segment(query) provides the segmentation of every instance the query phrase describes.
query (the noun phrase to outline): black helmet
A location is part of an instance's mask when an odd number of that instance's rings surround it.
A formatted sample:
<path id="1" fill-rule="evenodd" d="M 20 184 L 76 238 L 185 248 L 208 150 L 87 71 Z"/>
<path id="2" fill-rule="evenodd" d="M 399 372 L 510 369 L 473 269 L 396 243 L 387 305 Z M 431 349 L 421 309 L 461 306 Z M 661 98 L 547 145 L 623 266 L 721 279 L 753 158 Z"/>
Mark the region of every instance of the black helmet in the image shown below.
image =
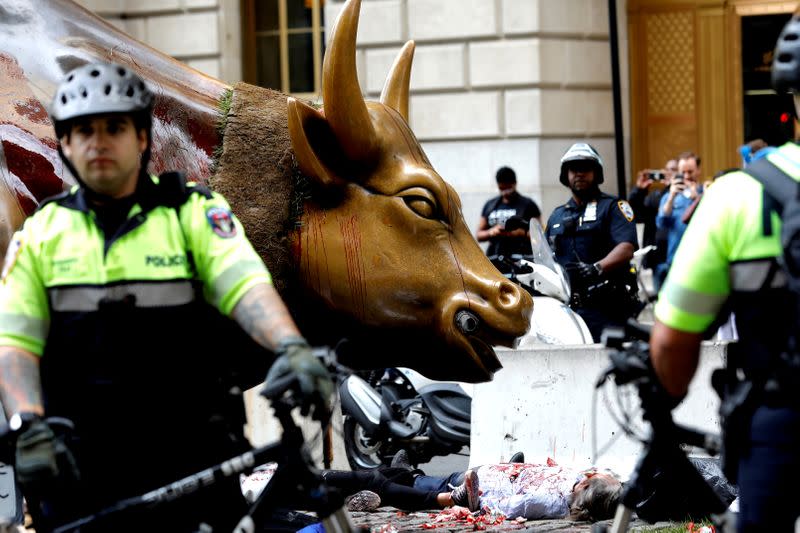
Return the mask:
<path id="1" fill-rule="evenodd" d="M 596 149 L 587 143 L 574 143 L 561 158 L 561 167 L 559 180 L 564 186 L 569 186 L 567 169 L 568 163 L 575 161 L 590 161 L 594 163 L 595 167 L 594 175 L 596 185 L 602 184 L 604 180 L 603 171 L 603 161 Z"/>
<path id="2" fill-rule="evenodd" d="M 776 43 L 772 68 L 772 82 L 775 89 L 778 93 L 791 92 L 800 92 L 800 16 L 794 14 L 784 27 Z"/>
<path id="3" fill-rule="evenodd" d="M 153 102 L 153 95 L 142 79 L 129 68 L 117 64 L 107 63 L 90 63 L 77 68 L 68 73 L 66 79 L 58 86 L 50 112 L 58 137 L 62 136 L 67 122 L 78 117 L 108 113 L 130 113 L 134 114 L 145 113 L 150 114 Z"/>

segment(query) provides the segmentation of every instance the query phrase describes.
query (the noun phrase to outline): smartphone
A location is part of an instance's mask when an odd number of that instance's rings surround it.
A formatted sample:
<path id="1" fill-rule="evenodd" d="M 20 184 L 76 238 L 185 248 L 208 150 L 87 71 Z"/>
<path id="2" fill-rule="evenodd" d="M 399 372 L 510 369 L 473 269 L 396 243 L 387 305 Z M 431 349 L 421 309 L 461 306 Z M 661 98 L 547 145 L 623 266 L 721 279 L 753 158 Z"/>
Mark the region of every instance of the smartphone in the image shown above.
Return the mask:
<path id="1" fill-rule="evenodd" d="M 664 173 L 660 171 L 648 171 L 647 174 L 648 178 L 655 181 L 663 181 L 665 178 L 665 173 Z"/>
<path id="2" fill-rule="evenodd" d="M 682 184 L 684 180 L 683 178 L 683 174 L 679 173 L 676 173 L 672 180 L 672 183 L 675 183 Z"/>

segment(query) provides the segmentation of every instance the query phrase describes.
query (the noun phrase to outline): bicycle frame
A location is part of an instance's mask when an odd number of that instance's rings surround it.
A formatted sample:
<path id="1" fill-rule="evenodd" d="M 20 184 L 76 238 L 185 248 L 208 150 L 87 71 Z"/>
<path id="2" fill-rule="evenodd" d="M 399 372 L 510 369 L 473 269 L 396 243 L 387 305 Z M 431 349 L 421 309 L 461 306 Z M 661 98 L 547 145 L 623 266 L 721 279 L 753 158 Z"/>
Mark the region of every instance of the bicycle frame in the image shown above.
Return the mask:
<path id="1" fill-rule="evenodd" d="M 705 514 L 710 508 L 712 517 L 720 532 L 733 531 L 732 516 L 727 512 L 727 506 L 702 477 L 681 448 L 681 444 L 702 448 L 714 457 L 720 450 L 720 437 L 674 423 L 670 409 L 653 386 L 654 376 L 647 360 L 649 356 L 649 347 L 644 343 L 649 340 L 649 331 L 630 321 L 626 331 L 617 331 L 606 335 L 606 346 L 617 351 L 610 353 L 611 365 L 596 384 L 599 388 L 608 377 L 613 377 L 618 385 L 636 383 L 643 411 L 643 418 L 650 422 L 652 430 L 629 481 L 625 485 L 610 532 L 615 533 L 627 532 L 633 513 L 658 497 L 658 483 L 667 484 L 680 482 L 685 513 L 691 514 Z M 631 337 L 638 339 L 631 347 L 623 348 L 622 340 Z M 660 467 L 667 465 L 670 469 L 660 479 L 656 476 Z M 605 526 L 600 526 L 592 530 L 599 532 L 606 531 Z"/>

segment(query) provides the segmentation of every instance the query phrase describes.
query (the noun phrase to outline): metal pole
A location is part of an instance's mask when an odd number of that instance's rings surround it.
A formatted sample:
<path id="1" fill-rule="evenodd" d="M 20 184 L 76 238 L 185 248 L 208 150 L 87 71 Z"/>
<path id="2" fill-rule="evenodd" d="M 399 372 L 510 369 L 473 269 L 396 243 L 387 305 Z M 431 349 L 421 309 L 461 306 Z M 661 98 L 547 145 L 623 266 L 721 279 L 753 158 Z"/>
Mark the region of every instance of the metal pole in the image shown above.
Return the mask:
<path id="1" fill-rule="evenodd" d="M 618 196 L 623 198 L 627 197 L 627 183 L 622 115 L 620 72 L 617 19 L 616 0 L 608 0 L 609 32 L 612 80 L 614 115 L 615 146 L 616 150 Z"/>

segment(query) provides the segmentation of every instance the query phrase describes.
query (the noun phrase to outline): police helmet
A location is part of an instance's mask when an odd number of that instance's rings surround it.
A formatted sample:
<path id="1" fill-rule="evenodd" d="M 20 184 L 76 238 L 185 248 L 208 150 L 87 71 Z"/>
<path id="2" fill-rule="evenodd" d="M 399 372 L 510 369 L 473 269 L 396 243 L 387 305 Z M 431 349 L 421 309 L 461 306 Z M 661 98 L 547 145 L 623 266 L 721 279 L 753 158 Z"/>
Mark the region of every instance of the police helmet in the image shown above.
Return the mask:
<path id="1" fill-rule="evenodd" d="M 114 63 L 90 63 L 77 68 L 68 73 L 66 79 L 58 86 L 50 112 L 58 137 L 62 136 L 69 121 L 78 117 L 109 113 L 130 113 L 136 115 L 145 115 L 149 118 L 153 103 L 153 94 L 140 77 L 129 68 Z"/>
<path id="2" fill-rule="evenodd" d="M 787 23 L 779 36 L 775 49 L 772 70 L 772 82 L 774 87 L 779 93 L 788 92 L 800 92 L 800 14 L 796 13 Z"/>
<path id="3" fill-rule="evenodd" d="M 561 158 L 560 182 L 565 186 L 569 186 L 567 169 L 568 163 L 576 161 L 589 161 L 594 163 L 594 170 L 595 184 L 599 185 L 604 182 L 603 169 L 603 161 L 596 149 L 587 143 L 574 143 Z"/>

